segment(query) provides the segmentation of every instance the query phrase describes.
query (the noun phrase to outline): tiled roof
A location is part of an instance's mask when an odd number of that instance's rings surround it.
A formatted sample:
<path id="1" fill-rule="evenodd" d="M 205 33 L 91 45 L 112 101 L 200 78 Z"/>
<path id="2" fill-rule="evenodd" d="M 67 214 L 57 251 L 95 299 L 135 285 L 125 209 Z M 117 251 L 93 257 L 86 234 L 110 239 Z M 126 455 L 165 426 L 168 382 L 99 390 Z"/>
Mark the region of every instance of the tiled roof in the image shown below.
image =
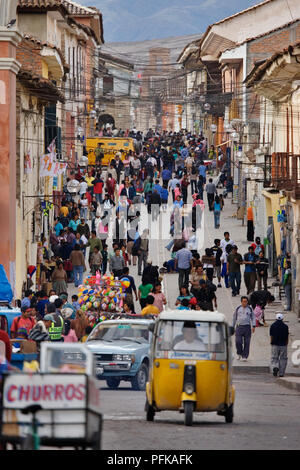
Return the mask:
<path id="1" fill-rule="evenodd" d="M 63 4 L 67 9 L 69 14 L 74 16 L 81 15 L 93 15 L 98 14 L 96 13 L 98 12 L 91 8 L 83 6 L 77 3 L 72 0 L 61 0 Z"/>
<path id="2" fill-rule="evenodd" d="M 61 0 L 19 0 L 18 2 L 18 6 L 21 7 L 28 8 L 32 7 L 33 8 L 50 8 L 57 7 L 61 6 Z"/>
<path id="3" fill-rule="evenodd" d="M 18 71 L 17 80 L 31 90 L 38 96 L 45 100 L 49 101 L 54 102 L 58 101 L 63 102 L 65 101 L 64 95 L 50 80 L 43 77 L 37 74 L 35 74 L 27 70 L 23 70 L 22 68 Z"/>
<path id="4" fill-rule="evenodd" d="M 67 16 L 68 12 L 66 8 L 62 3 L 62 0 L 18 0 L 18 5 L 17 10 L 18 12 L 26 10 L 27 11 L 36 11 L 59 10 L 62 14 L 63 16 Z"/>
<path id="5" fill-rule="evenodd" d="M 60 57 L 65 71 L 69 71 L 69 66 L 66 62 L 64 56 L 62 52 L 59 48 L 52 44 L 46 41 L 42 41 L 28 33 L 24 33 L 23 36 L 23 38 L 36 44 L 42 47 L 48 47 L 54 50 L 56 50 Z"/>
<path id="6" fill-rule="evenodd" d="M 274 62 L 279 58 L 283 56 L 287 53 L 292 54 L 294 50 L 300 47 L 300 42 L 297 42 L 292 45 L 290 45 L 282 50 L 275 52 L 270 58 L 265 60 L 262 64 L 258 63 L 257 66 L 256 64 L 244 81 L 245 82 L 247 87 L 249 87 L 253 86 L 256 82 L 260 80 L 270 65 Z"/>

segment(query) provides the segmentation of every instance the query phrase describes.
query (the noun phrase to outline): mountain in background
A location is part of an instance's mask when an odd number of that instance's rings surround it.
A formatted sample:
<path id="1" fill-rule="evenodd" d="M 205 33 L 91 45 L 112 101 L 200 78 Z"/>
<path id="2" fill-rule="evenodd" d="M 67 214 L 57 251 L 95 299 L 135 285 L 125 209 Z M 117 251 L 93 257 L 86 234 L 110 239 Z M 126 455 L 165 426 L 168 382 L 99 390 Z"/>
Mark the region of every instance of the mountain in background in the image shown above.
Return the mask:
<path id="1" fill-rule="evenodd" d="M 103 13 L 104 31 L 104 36 L 105 42 L 143 41 L 158 38 L 163 38 L 187 35 L 201 34 L 205 32 L 207 26 L 226 17 L 259 3 L 259 0 L 76 0 L 80 3 L 86 6 L 95 6 Z"/>
<path id="2" fill-rule="evenodd" d="M 163 42 L 159 39 L 148 40 L 144 41 L 118 42 L 107 42 L 101 46 L 101 51 L 128 61 L 135 65 L 136 70 L 142 70 L 143 66 L 147 66 L 149 59 L 149 50 L 153 48 L 162 47 L 170 49 L 170 64 L 175 65 L 178 57 L 181 52 L 186 45 L 193 41 L 200 39 L 201 34 L 196 34 L 194 35 L 189 35 L 166 38 L 165 37 Z"/>

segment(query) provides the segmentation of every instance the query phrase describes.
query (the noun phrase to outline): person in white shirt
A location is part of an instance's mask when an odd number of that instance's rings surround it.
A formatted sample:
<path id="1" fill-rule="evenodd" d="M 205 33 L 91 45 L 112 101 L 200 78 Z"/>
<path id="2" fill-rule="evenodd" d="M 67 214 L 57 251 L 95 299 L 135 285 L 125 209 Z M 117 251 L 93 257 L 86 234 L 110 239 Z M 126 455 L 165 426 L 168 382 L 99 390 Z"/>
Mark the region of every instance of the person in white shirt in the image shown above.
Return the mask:
<path id="1" fill-rule="evenodd" d="M 235 244 L 233 240 L 230 239 L 230 235 L 229 232 L 224 232 L 224 238 L 225 239 L 221 240 L 220 247 L 221 247 L 223 252 L 225 252 L 226 247 L 228 244 L 233 245 Z"/>
<path id="2" fill-rule="evenodd" d="M 89 203 L 87 198 L 86 197 L 85 192 L 81 197 L 80 202 L 81 206 L 80 213 L 81 218 L 84 218 L 85 222 L 87 221 L 88 209 L 88 207 Z"/>
<path id="3" fill-rule="evenodd" d="M 82 178 L 81 182 L 80 183 L 80 187 L 79 191 L 80 197 L 87 192 L 88 188 L 88 185 L 86 181 Z"/>

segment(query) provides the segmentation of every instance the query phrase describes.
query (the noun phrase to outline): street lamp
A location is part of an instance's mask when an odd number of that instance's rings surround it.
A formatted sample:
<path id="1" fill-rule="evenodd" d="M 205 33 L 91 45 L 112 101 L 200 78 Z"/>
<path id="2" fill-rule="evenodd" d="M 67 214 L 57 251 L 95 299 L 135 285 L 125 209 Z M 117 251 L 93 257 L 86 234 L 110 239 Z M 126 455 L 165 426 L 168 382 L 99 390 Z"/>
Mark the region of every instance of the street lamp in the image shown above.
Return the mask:
<path id="1" fill-rule="evenodd" d="M 213 135 L 213 144 L 215 147 L 215 134 L 217 130 L 217 125 L 215 124 L 211 124 L 210 128 Z"/>

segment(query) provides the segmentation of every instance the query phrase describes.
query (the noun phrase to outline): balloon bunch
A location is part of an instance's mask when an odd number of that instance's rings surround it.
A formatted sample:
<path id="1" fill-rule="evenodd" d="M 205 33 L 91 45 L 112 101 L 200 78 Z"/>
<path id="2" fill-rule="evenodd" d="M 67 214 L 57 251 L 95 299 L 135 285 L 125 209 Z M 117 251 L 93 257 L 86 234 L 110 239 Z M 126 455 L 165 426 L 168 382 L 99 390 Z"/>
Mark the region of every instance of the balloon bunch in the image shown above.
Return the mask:
<path id="1" fill-rule="evenodd" d="M 95 276 L 88 276 L 84 281 L 84 285 L 79 286 L 78 300 L 81 308 L 84 312 L 93 309 L 103 312 L 121 312 L 126 294 L 125 293 L 125 289 L 129 287 L 130 283 L 129 278 L 123 278 L 120 280 L 114 278 L 114 276 L 101 276 L 98 271 Z"/>

